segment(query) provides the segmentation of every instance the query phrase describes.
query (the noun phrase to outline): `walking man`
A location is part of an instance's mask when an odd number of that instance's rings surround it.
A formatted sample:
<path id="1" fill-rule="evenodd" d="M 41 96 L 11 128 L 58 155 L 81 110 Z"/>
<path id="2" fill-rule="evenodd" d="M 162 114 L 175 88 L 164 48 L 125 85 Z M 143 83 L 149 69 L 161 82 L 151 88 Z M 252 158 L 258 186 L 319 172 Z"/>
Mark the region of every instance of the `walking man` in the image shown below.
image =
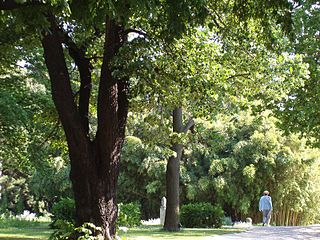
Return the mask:
<path id="1" fill-rule="evenodd" d="M 262 211 L 263 215 L 263 227 L 266 223 L 268 227 L 269 225 L 270 227 L 270 222 L 272 207 L 272 200 L 270 196 L 268 191 L 264 191 L 263 194 L 264 195 L 260 198 L 259 205 L 259 211 Z"/>

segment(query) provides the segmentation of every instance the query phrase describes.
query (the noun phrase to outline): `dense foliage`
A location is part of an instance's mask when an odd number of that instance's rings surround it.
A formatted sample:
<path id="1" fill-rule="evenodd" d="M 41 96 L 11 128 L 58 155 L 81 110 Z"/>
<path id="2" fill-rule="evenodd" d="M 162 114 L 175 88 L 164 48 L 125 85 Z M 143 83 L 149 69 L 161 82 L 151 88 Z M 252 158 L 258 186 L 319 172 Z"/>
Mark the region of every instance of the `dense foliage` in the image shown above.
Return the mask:
<path id="1" fill-rule="evenodd" d="M 258 202 L 262 192 L 268 188 L 274 200 L 274 222 L 283 225 L 289 225 L 315 223 L 319 218 L 319 192 L 320 188 L 319 179 L 320 155 L 319 150 L 308 147 L 305 139 L 299 139 L 297 135 L 286 136 L 277 126 L 278 120 L 271 116 L 271 112 L 264 112 L 256 117 L 249 111 L 233 115 L 218 115 L 211 120 L 197 119 L 193 133 L 189 135 L 189 144 L 186 144 L 181 165 L 181 199 L 183 204 L 195 202 L 208 202 L 219 205 L 223 208 L 227 216 L 232 216 L 233 221 L 243 220 L 247 217 L 253 218 L 254 222 L 259 222 L 261 217 L 258 212 Z M 161 198 L 164 193 L 163 185 L 159 181 L 164 175 L 165 156 L 161 161 L 161 152 L 158 153 L 158 157 L 153 159 L 149 152 L 147 144 L 143 144 L 143 134 L 140 139 L 136 137 L 127 137 L 131 142 L 130 149 L 127 141 L 124 148 L 125 161 L 128 161 L 128 169 L 123 169 L 120 176 L 122 187 L 131 185 L 130 189 L 135 189 L 131 194 L 119 196 L 135 199 L 148 206 L 142 208 L 143 217 L 147 215 L 153 205 L 155 209 L 152 217 L 157 216 Z M 142 127 L 146 123 L 138 122 L 136 128 L 145 131 L 149 130 Z M 151 189 L 149 185 L 156 187 Z M 148 202 L 144 199 L 148 197 Z"/>
<path id="2" fill-rule="evenodd" d="M 243 113 L 231 116 L 221 115 L 216 117 L 215 121 L 211 122 L 207 121 L 199 122 L 197 132 L 195 136 L 198 140 L 189 153 L 186 152 L 186 168 L 185 173 L 188 177 L 186 187 L 185 198 L 195 201 L 208 201 L 220 204 L 233 220 L 244 220 L 248 216 L 252 217 L 257 223 L 260 219 L 257 215 L 259 197 L 263 191 L 268 188 L 274 200 L 274 219 L 277 224 L 305 224 L 317 221 L 319 217 L 318 212 L 319 207 L 318 200 L 320 186 L 318 182 L 320 162 L 319 163 L 320 151 L 309 148 L 306 144 L 306 140 L 300 139 L 295 135 L 285 136 L 276 126 L 277 119 L 270 117 L 270 112 L 265 112 L 255 117 L 248 112 Z"/>
<path id="3" fill-rule="evenodd" d="M 319 1 L 303 0 L 296 7 L 293 12 L 294 32 L 294 40 L 291 44 L 285 43 L 285 47 L 292 53 L 297 53 L 303 55 L 303 61 L 308 64 L 309 73 L 307 78 L 306 78 L 304 86 L 295 90 L 290 92 L 289 96 L 276 103 L 277 104 L 273 107 L 278 109 L 277 115 L 280 116 L 283 124 L 283 128 L 287 131 L 296 131 L 308 138 L 314 145 L 319 145 L 319 125 L 319 113 L 318 109 L 319 99 L 320 59 L 319 51 L 320 47 L 320 36 L 319 32 L 320 12 L 320 5 Z"/>
<path id="4" fill-rule="evenodd" d="M 0 98 L 0 157 L 1 161 L 0 166 L 0 181 L 2 198 L 0 203 L 2 212 L 9 211 L 19 214 L 26 210 L 33 211 L 39 213 L 44 213 L 50 210 L 53 203 L 63 197 L 71 196 L 70 183 L 66 178 L 69 174 L 66 165 L 66 145 L 57 119 L 57 115 L 50 96 L 50 90 L 43 64 L 39 59 L 42 53 L 35 50 L 28 57 L 29 61 L 27 65 L 21 61 L 17 67 L 8 67 L 6 73 L 0 74 L 1 81 Z"/>
<path id="5" fill-rule="evenodd" d="M 136 203 L 132 203 L 124 204 L 121 203 L 118 205 L 119 209 L 119 215 L 117 221 L 117 225 L 123 227 L 133 227 L 140 226 L 141 224 L 141 215 L 140 204 Z"/>
<path id="6" fill-rule="evenodd" d="M 59 221 L 60 224 L 57 230 L 56 230 L 50 235 L 49 240 L 65 240 L 69 239 L 86 240 L 88 239 L 93 240 L 103 240 L 102 232 L 102 228 L 98 227 L 91 223 L 85 223 L 81 226 L 77 227 L 72 223 L 65 221 Z"/>
<path id="7" fill-rule="evenodd" d="M 148 219 L 158 217 L 160 200 L 165 194 L 165 171 L 166 161 L 168 156 L 165 152 L 165 148 L 157 146 L 152 147 L 142 143 L 140 138 L 129 136 L 126 138 L 122 152 L 123 162 L 121 166 L 121 172 L 119 178 L 119 201 L 128 203 L 136 201 L 138 198 L 141 205 L 142 214 L 142 218 L 147 220 Z"/>
<path id="8" fill-rule="evenodd" d="M 223 219 L 224 217 L 224 213 L 223 209 L 219 206 L 213 206 L 212 204 L 208 203 L 198 203 L 194 204 L 190 203 L 191 204 L 183 205 L 181 208 L 181 224 L 185 227 L 190 227 L 188 228 L 197 227 L 203 228 L 208 227 L 214 227 L 218 228 L 222 226 Z"/>
<path id="9" fill-rule="evenodd" d="M 57 227 L 57 221 L 64 221 L 69 222 L 74 224 L 75 222 L 75 203 L 73 199 L 67 198 L 63 198 L 65 199 L 62 199 L 58 202 L 54 204 L 51 211 L 52 217 L 51 216 L 52 222 L 52 227 Z"/>

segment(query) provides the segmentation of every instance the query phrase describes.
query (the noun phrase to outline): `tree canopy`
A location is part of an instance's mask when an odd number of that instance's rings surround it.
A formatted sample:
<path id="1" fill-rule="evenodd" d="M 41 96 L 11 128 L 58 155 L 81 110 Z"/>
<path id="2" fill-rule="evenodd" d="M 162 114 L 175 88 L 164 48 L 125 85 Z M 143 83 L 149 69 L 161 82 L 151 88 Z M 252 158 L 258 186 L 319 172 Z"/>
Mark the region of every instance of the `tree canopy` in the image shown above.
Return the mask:
<path id="1" fill-rule="evenodd" d="M 311 141 L 318 146 L 319 140 L 319 114 L 318 110 L 319 90 L 319 54 L 320 42 L 319 34 L 320 6 L 318 1 L 302 1 L 295 9 L 293 13 L 294 29 L 294 40 L 292 44 L 286 45 L 290 52 L 301 54 L 303 60 L 308 66 L 309 73 L 303 86 L 290 92 L 289 97 L 277 102 L 277 106 L 281 106 L 278 112 L 278 116 L 283 120 L 284 126 L 287 130 L 301 132 L 304 136 L 308 136 Z"/>

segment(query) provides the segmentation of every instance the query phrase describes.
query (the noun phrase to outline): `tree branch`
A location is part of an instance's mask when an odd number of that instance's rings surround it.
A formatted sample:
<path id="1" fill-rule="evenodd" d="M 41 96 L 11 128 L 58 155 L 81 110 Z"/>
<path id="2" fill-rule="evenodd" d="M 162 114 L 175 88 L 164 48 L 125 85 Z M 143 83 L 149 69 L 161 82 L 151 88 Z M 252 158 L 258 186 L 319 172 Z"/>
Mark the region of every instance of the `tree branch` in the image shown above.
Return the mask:
<path id="1" fill-rule="evenodd" d="M 231 76 L 226 79 L 229 80 L 233 78 L 240 77 L 247 77 L 251 75 L 248 73 L 243 73 L 239 74 L 236 74 Z"/>
<path id="2" fill-rule="evenodd" d="M 68 49 L 70 55 L 74 61 L 78 69 L 80 76 L 80 90 L 76 93 L 79 94 L 79 103 L 78 107 L 79 113 L 84 130 L 88 136 L 89 133 L 89 118 L 88 120 L 89 112 L 89 105 L 91 90 L 91 81 L 92 83 L 91 74 L 91 68 L 90 59 L 86 58 L 85 54 L 86 50 L 85 48 L 78 47 L 72 38 L 60 27 L 57 31 L 61 40 L 61 42 L 65 43 Z"/>
<path id="3" fill-rule="evenodd" d="M 147 33 L 144 32 L 140 30 L 129 28 L 131 29 L 127 29 L 125 32 L 125 34 L 134 33 L 138 34 L 139 35 L 143 35 L 141 36 L 147 37 Z"/>
<path id="4" fill-rule="evenodd" d="M 81 140 L 85 135 L 81 130 L 81 123 L 77 109 L 73 99 L 72 86 L 71 88 L 70 78 L 67 67 L 66 60 L 64 54 L 62 45 L 57 32 L 57 28 L 55 18 L 56 17 L 49 13 L 47 17 L 50 23 L 50 31 L 43 34 L 43 38 L 41 40 L 44 51 L 45 62 L 47 67 L 51 83 L 52 93 L 53 99 L 57 110 L 62 124 L 64 128 L 67 138 L 69 144 L 71 143 L 75 145 L 75 149 L 83 148 Z"/>
<path id="5" fill-rule="evenodd" d="M 191 118 L 190 118 L 184 127 L 183 130 L 184 133 L 187 133 L 188 130 L 195 125 L 195 123 L 193 119 Z"/>

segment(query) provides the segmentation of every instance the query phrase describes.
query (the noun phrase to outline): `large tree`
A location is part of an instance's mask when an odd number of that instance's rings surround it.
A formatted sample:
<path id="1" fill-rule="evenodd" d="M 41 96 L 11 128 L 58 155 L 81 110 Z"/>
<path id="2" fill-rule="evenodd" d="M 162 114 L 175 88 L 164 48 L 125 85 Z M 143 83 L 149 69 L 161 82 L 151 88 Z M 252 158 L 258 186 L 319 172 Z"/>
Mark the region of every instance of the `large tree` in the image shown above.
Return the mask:
<path id="1" fill-rule="evenodd" d="M 121 67 L 115 67 L 112 62 L 122 46 L 128 44 L 128 33 L 135 32 L 144 36 L 147 30 L 149 35 L 170 41 L 174 37 L 186 30 L 188 26 L 200 22 L 207 14 L 203 1 L 174 2 L 142 1 L 108 1 L 104 2 L 88 1 L 22 1 L 6 0 L 0 2 L 1 40 L 1 45 L 7 47 L 2 55 L 6 61 L 10 55 L 9 50 L 23 49 L 26 44 L 31 44 L 35 47 L 42 47 L 51 83 L 52 97 L 67 139 L 71 164 L 71 177 L 76 205 L 77 223 L 90 222 L 102 227 L 102 234 L 105 239 L 111 239 L 115 234 L 115 221 L 117 216 L 116 193 L 116 184 L 119 170 L 120 152 L 123 141 L 128 108 L 129 77 L 125 75 L 118 77 L 112 73 L 116 71 L 121 71 Z M 90 129 L 90 101 L 96 101 L 97 130 L 93 133 Z M 72 79 L 71 69 L 76 69 L 79 73 L 79 80 Z M 96 99 L 91 99 L 92 87 L 98 87 Z M 13 59 L 12 65 L 20 59 Z M 100 73 L 92 70 L 100 68 Z"/>

